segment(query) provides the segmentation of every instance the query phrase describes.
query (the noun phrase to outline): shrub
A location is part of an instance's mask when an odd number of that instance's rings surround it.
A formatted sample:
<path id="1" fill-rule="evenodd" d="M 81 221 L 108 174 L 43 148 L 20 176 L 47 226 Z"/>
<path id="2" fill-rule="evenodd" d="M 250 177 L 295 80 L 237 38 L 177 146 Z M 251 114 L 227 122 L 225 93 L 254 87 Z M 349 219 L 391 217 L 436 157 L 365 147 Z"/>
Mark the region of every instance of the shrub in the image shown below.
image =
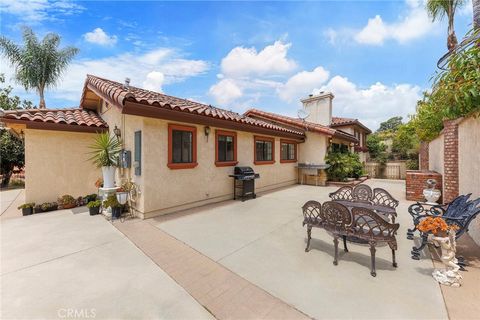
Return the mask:
<path id="1" fill-rule="evenodd" d="M 83 197 L 86 202 L 89 203 L 89 202 L 97 200 L 97 194 L 89 194 Z"/>
<path id="2" fill-rule="evenodd" d="M 363 166 L 359 158 L 358 154 L 352 153 L 347 153 L 329 152 L 326 157 L 326 163 L 331 166 L 326 170 L 329 180 L 336 181 L 344 181 L 348 178 L 354 178 L 358 179 L 363 173 Z"/>
<path id="3" fill-rule="evenodd" d="M 406 169 L 409 170 L 418 170 L 419 166 L 418 159 L 410 159 L 406 161 Z"/>
<path id="4" fill-rule="evenodd" d="M 41 207 L 41 210 L 45 212 L 45 211 L 49 211 L 56 210 L 58 208 L 58 204 L 56 202 L 52 202 L 52 203 L 47 202 L 42 204 L 41 203 L 40 209 Z"/>
<path id="5" fill-rule="evenodd" d="M 66 208 L 71 208 L 76 206 L 77 204 L 77 202 L 73 196 L 69 195 L 64 195 L 58 199 L 58 203 L 61 207 Z"/>
<path id="6" fill-rule="evenodd" d="M 109 207 L 113 208 L 114 207 L 120 207 L 122 206 L 118 201 L 115 194 L 110 194 L 104 202 L 104 207 L 108 208 Z"/>
<path id="7" fill-rule="evenodd" d="M 91 201 L 87 203 L 87 207 L 90 208 L 96 207 L 100 207 L 101 203 L 101 200 L 94 200 L 96 201 Z"/>
<path id="8" fill-rule="evenodd" d="M 35 207 L 35 203 L 33 202 L 31 203 L 27 203 L 23 204 L 17 208 L 18 210 L 22 209 L 31 208 Z"/>

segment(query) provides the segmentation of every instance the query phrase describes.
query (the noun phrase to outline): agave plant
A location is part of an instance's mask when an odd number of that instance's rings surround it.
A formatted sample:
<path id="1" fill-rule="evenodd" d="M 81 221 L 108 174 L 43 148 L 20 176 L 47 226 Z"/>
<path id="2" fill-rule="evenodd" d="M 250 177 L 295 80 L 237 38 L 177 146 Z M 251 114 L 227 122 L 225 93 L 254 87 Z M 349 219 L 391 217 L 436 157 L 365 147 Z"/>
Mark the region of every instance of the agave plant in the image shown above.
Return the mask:
<path id="1" fill-rule="evenodd" d="M 119 153 L 120 153 L 122 145 L 120 140 L 113 136 L 110 136 L 109 133 L 102 133 L 97 135 L 93 144 L 89 148 L 93 150 L 89 153 L 92 155 L 90 159 L 97 167 L 105 167 L 116 166 L 118 162 Z"/>

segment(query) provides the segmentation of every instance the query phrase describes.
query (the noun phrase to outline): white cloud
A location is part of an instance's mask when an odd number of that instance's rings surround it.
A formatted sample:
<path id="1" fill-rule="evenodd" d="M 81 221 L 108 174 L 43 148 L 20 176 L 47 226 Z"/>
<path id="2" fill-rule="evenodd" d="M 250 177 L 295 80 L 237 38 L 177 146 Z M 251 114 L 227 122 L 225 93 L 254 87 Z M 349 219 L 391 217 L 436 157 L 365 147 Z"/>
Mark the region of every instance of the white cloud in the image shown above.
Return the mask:
<path id="1" fill-rule="evenodd" d="M 324 69 L 324 68 L 320 66 L 311 71 L 303 71 L 296 74 L 290 78 L 288 80 L 284 85 L 277 89 L 278 94 L 280 98 L 286 101 L 290 102 L 295 99 L 299 100 L 298 99 L 303 96 L 322 85 L 328 80 L 329 76 L 329 72 Z"/>
<path id="2" fill-rule="evenodd" d="M 335 96 L 333 103 L 333 112 L 334 116 L 357 118 L 370 128 L 375 131 L 381 122 L 391 117 L 400 115 L 406 120 L 408 115 L 415 112 L 416 103 L 421 97 L 422 88 L 409 84 L 400 84 L 389 86 L 378 82 L 366 88 L 360 88 L 346 78 L 341 76 L 334 76 L 328 83 L 314 91 L 317 93 L 320 91 L 331 91 Z"/>
<path id="3" fill-rule="evenodd" d="M 41 0 L 2 0 L 0 3 L 0 12 L 15 15 L 21 20 L 30 24 L 34 24 L 48 20 L 50 21 L 58 19 L 59 16 L 66 16 L 82 12 L 85 8 L 76 3 L 66 0 L 57 1 Z"/>
<path id="4" fill-rule="evenodd" d="M 158 71 L 153 71 L 149 73 L 148 73 L 146 77 L 146 79 L 143 83 L 143 88 L 149 90 L 158 92 L 162 92 L 162 86 L 165 80 L 165 77 L 163 73 Z"/>
<path id="5" fill-rule="evenodd" d="M 223 105 L 228 104 L 238 98 L 242 96 L 243 93 L 242 90 L 233 79 L 224 79 L 209 88 L 209 94 L 214 97 L 217 102 Z"/>
<path id="6" fill-rule="evenodd" d="M 381 45 L 388 40 L 394 40 L 403 43 L 420 38 L 431 33 L 434 27 L 434 26 L 427 14 L 422 2 L 415 0 L 406 0 L 408 8 L 407 14 L 403 17 L 401 17 L 395 22 L 385 22 L 380 15 L 376 15 L 375 17 L 368 20 L 367 25 L 356 33 L 354 38 L 358 43 L 370 45 Z"/>
<path id="7" fill-rule="evenodd" d="M 134 53 L 125 53 L 100 59 L 86 59 L 73 61 L 63 76 L 56 89 L 47 91 L 47 106 L 49 98 L 69 100 L 74 104 L 78 104 L 84 83 L 87 74 L 92 74 L 109 79 L 121 82 L 128 76 L 131 80 L 131 85 L 141 87 L 146 84 L 151 89 L 158 91 L 162 90 L 162 86 L 168 84 L 183 81 L 188 78 L 196 76 L 205 72 L 209 68 L 209 64 L 202 60 L 191 60 L 185 59 L 176 51 L 170 48 L 160 48 L 142 54 Z M 28 97 L 37 104 L 38 98 L 31 94 L 26 93 L 20 86 L 12 82 L 14 72 L 8 61 L 2 57 L 0 60 L 1 72 L 5 73 L 6 79 L 15 89 L 15 93 L 23 98 Z"/>
<path id="8" fill-rule="evenodd" d="M 222 73 L 229 77 L 240 77 L 252 75 L 271 75 L 288 73 L 295 69 L 297 65 L 296 62 L 286 57 L 288 49 L 290 48 L 291 44 L 286 44 L 281 41 L 277 41 L 272 45 L 267 46 L 259 52 L 254 48 L 237 47 L 231 50 L 222 60 L 221 65 Z"/>
<path id="9" fill-rule="evenodd" d="M 86 41 L 92 43 L 105 46 L 111 46 L 117 43 L 117 37 L 116 35 L 110 36 L 101 28 L 95 28 L 93 31 L 85 33 L 83 36 Z"/>

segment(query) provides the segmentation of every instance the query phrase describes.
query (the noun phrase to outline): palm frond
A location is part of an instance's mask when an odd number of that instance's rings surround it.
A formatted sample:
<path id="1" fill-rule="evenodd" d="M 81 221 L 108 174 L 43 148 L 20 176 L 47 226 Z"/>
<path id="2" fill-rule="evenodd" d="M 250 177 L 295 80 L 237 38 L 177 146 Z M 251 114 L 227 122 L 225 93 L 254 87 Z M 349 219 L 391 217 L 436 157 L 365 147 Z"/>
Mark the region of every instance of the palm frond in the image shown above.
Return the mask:
<path id="1" fill-rule="evenodd" d="M 93 144 L 88 147 L 92 150 L 90 153 L 92 156 L 88 159 L 91 161 L 98 167 L 109 166 L 117 166 L 119 154 L 122 147 L 122 144 L 120 140 L 113 136 L 110 136 L 109 133 L 101 133 L 96 136 Z"/>

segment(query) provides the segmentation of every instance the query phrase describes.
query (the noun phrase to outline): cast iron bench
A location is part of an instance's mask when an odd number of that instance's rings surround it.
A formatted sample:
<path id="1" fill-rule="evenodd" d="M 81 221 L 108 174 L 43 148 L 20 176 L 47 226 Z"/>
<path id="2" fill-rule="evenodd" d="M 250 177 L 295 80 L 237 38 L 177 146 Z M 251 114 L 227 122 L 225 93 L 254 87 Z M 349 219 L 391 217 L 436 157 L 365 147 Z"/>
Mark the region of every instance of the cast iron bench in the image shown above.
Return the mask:
<path id="1" fill-rule="evenodd" d="M 430 217 L 440 216 L 450 225 L 456 224 L 458 227 L 456 234 L 456 240 L 467 231 L 470 224 L 480 212 L 480 198 L 473 200 L 469 200 L 471 194 L 459 196 L 450 203 L 446 205 L 431 205 L 424 203 L 417 202 L 409 207 L 408 210 L 413 219 L 413 228 L 407 230 L 407 239 L 413 240 L 415 231 L 418 231 L 421 239 L 421 244 L 417 247 L 413 247 L 411 252 L 412 256 L 412 259 L 419 260 L 421 252 L 428 242 L 428 234 L 418 230 L 417 226 L 423 218 Z M 463 270 L 465 264 L 462 258 L 458 257 Z"/>
<path id="2" fill-rule="evenodd" d="M 338 238 L 342 236 L 344 247 L 344 251 L 348 253 L 347 242 L 347 237 L 352 236 L 363 241 L 362 243 L 370 244 L 371 262 L 371 276 L 376 276 L 375 257 L 376 247 L 377 243 L 387 243 L 391 249 L 392 255 L 392 263 L 393 267 L 398 267 L 395 258 L 395 253 L 397 246 L 395 235 L 400 224 L 390 223 L 372 210 L 360 207 L 353 207 L 350 211 L 347 207 L 340 203 L 332 201 L 325 202 L 323 205 L 316 201 L 307 201 L 302 208 L 304 217 L 303 226 L 307 225 L 307 244 L 305 250 L 307 253 L 310 247 L 311 233 L 313 227 L 324 229 L 333 236 L 335 254 L 333 264 L 338 265 Z"/>
<path id="3" fill-rule="evenodd" d="M 395 218 L 397 215 L 396 208 L 400 202 L 391 196 L 389 192 L 381 188 L 376 188 L 372 190 L 367 184 L 359 184 L 354 187 L 350 186 L 345 186 L 332 193 L 328 194 L 331 200 L 342 204 L 349 208 L 353 208 L 356 207 L 369 209 L 379 213 L 393 223 L 395 222 Z"/>

